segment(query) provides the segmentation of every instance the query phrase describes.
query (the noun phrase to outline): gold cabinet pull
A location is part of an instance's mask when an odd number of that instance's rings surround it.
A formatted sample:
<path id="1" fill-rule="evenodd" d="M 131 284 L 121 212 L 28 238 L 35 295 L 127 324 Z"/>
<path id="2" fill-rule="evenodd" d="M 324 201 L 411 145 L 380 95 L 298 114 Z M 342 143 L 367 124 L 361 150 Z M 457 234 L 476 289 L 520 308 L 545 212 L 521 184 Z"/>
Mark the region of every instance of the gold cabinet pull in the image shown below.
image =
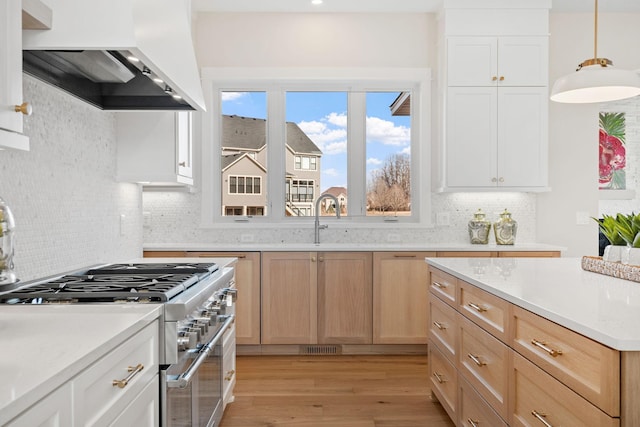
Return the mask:
<path id="1" fill-rule="evenodd" d="M 225 381 L 231 381 L 235 373 L 235 370 L 232 370 L 228 371 L 226 376 L 224 377 Z"/>
<path id="2" fill-rule="evenodd" d="M 433 375 L 436 379 L 438 383 L 442 384 L 443 383 L 447 381 L 444 379 L 442 374 L 438 374 L 437 372 L 434 372 Z"/>
<path id="3" fill-rule="evenodd" d="M 477 420 L 473 420 L 472 418 L 468 418 L 467 421 L 468 424 L 472 427 L 479 427 L 480 422 Z"/>
<path id="4" fill-rule="evenodd" d="M 443 284 L 439 282 L 433 281 L 435 282 L 431 282 L 434 284 L 432 285 L 441 289 L 444 289 L 448 286 L 445 284 Z"/>
<path id="5" fill-rule="evenodd" d="M 479 357 L 469 353 L 468 356 L 477 366 L 481 367 L 486 365 L 486 363 L 482 362 L 479 358 Z"/>
<path id="6" fill-rule="evenodd" d="M 23 115 L 30 116 L 32 113 L 32 105 L 26 102 L 23 102 L 22 104 L 14 106 L 14 111 L 22 113 Z"/>
<path id="7" fill-rule="evenodd" d="M 546 427 L 553 427 L 552 424 L 551 424 L 545 420 L 546 414 L 539 412 L 536 410 L 532 410 L 531 414 L 538 420 Z"/>
<path id="8" fill-rule="evenodd" d="M 133 378 L 136 375 L 141 371 L 142 371 L 144 367 L 143 364 L 138 364 L 138 365 L 134 367 L 130 366 L 128 368 L 129 375 L 125 378 L 121 380 L 113 380 L 112 385 L 112 386 L 116 386 L 122 389 L 123 388 L 127 386 L 128 384 Z"/>
<path id="9" fill-rule="evenodd" d="M 487 311 L 487 309 L 473 302 L 469 302 L 471 303 L 468 303 L 468 306 L 480 313 Z"/>
<path id="10" fill-rule="evenodd" d="M 556 357 L 563 354 L 562 350 L 558 350 L 551 348 L 546 345 L 546 342 L 540 341 L 536 339 L 532 339 L 530 343 L 548 353 L 551 357 Z"/>
<path id="11" fill-rule="evenodd" d="M 504 79 L 504 76 L 500 76 L 499 81 L 504 81 L 505 77 Z"/>
<path id="12" fill-rule="evenodd" d="M 443 324 L 439 322 L 435 321 L 433 323 L 439 330 L 443 330 L 446 329 L 446 326 Z"/>
<path id="13" fill-rule="evenodd" d="M 492 76 L 492 81 L 497 81 L 498 80 L 497 76 Z"/>

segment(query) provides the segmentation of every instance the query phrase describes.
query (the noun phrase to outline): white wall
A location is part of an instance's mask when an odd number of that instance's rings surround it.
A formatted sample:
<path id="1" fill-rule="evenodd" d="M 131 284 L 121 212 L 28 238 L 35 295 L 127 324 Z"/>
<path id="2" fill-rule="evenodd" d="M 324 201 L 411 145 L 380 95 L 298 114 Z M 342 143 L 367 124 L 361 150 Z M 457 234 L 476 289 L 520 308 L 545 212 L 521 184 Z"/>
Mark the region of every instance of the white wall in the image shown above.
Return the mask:
<path id="1" fill-rule="evenodd" d="M 542 242 L 568 246 L 567 256 L 596 255 L 598 250 L 597 225 L 591 221 L 586 225 L 577 225 L 576 212 L 585 212 L 594 217 L 599 215 L 598 192 L 598 114 L 600 110 L 615 109 L 615 104 L 573 105 L 550 103 L 549 163 L 551 192 L 538 196 L 537 237 Z M 550 82 L 565 74 L 573 72 L 582 60 L 593 57 L 593 13 L 552 13 L 550 19 Z M 640 39 L 639 14 L 601 14 L 599 19 L 598 56 L 612 59 L 616 67 L 630 69 L 640 69 L 640 51 L 636 43 Z"/>
<path id="2" fill-rule="evenodd" d="M 93 264 L 133 258 L 141 256 L 142 236 L 141 197 L 139 188 L 132 184 L 119 184 L 114 182 L 116 152 L 114 115 L 99 110 L 33 78 L 24 76 L 24 99 L 32 103 L 34 114 L 25 119 L 25 134 L 30 136 L 31 151 L 25 152 L 8 150 L 0 151 L 0 193 L 12 210 L 16 221 L 15 271 L 22 281 L 59 273 Z M 124 214 L 124 235 L 120 236 L 120 214 Z"/>
<path id="3" fill-rule="evenodd" d="M 200 67 L 416 67 L 431 68 L 435 77 L 437 68 L 436 55 L 437 22 L 434 14 L 301 14 L 273 13 L 267 14 L 210 13 L 198 15 L 195 27 L 197 55 Z M 517 242 L 536 242 L 535 218 L 536 214 L 535 195 L 518 193 L 476 193 L 472 194 L 428 194 L 432 202 L 432 217 L 441 212 L 450 213 L 451 225 L 428 229 L 404 228 L 385 228 L 385 232 L 363 228 L 347 229 L 333 226 L 323 232 L 323 240 L 334 242 L 360 242 L 383 243 L 388 241 L 391 232 L 402 242 L 465 243 L 469 241 L 467 224 L 477 209 L 482 208 L 491 220 L 497 220 L 500 213 L 507 207 L 519 223 Z M 313 223 L 303 229 L 234 229 L 229 227 L 212 230 L 199 229 L 201 197 L 198 188 L 195 193 L 176 193 L 146 192 L 143 196 L 144 210 L 149 213 L 144 232 L 144 243 L 240 243 L 242 233 L 253 233 L 255 242 L 273 243 L 278 242 L 308 243 L 313 241 Z M 197 179 L 201 164 L 196 163 L 195 168 Z M 434 103 L 436 92 L 434 80 Z M 434 115 L 433 124 L 438 123 Z"/>

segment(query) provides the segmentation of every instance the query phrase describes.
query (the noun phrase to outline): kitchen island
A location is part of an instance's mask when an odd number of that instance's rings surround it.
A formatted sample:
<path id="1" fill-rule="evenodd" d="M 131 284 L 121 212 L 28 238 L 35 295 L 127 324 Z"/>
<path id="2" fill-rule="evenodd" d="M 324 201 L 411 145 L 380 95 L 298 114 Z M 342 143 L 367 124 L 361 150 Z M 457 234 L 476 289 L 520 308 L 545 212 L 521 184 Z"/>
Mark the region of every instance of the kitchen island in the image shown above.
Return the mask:
<path id="1" fill-rule="evenodd" d="M 427 258 L 430 274 L 430 322 L 429 347 L 432 391 L 456 423 L 484 420 L 486 425 L 541 425 L 616 426 L 628 427 L 640 425 L 640 340 L 640 284 L 582 270 L 580 258 L 527 259 Z"/>

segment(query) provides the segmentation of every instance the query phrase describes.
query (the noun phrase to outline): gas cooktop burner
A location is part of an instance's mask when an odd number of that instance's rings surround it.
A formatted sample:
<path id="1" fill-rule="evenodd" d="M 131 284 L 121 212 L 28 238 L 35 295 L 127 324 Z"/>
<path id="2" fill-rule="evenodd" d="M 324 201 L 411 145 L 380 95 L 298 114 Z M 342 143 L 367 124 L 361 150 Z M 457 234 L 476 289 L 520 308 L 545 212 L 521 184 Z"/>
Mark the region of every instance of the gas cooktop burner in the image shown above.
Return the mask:
<path id="1" fill-rule="evenodd" d="M 90 275 L 103 274 L 125 274 L 129 273 L 150 274 L 194 274 L 207 275 L 218 270 L 218 266 L 214 263 L 187 263 L 183 264 L 161 263 L 135 263 L 131 264 L 112 264 L 104 267 L 92 269 L 86 273 Z"/>
<path id="2" fill-rule="evenodd" d="M 89 275 L 68 275 L 43 283 L 16 290 L 9 295 L 12 300 L 19 299 L 41 299 L 46 302 L 66 301 L 71 299 L 85 302 L 128 301 L 163 302 L 167 301 L 199 281 L 199 276 L 195 274 L 177 274 L 145 274 Z"/>

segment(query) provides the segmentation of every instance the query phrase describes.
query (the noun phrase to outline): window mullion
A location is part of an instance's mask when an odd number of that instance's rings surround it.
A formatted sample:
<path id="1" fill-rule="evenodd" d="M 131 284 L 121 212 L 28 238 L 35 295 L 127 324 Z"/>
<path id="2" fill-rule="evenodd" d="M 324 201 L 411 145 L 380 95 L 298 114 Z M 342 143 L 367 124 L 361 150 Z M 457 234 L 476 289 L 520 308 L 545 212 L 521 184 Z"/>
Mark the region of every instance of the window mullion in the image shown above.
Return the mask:
<path id="1" fill-rule="evenodd" d="M 348 140 L 347 149 L 348 157 L 347 161 L 348 165 L 348 204 L 349 216 L 366 216 L 366 92 L 350 92 L 348 98 L 348 113 L 347 124 Z"/>
<path id="2" fill-rule="evenodd" d="M 280 221 L 284 219 L 285 193 L 285 183 L 286 179 L 285 162 L 285 147 L 286 135 L 285 131 L 286 127 L 285 122 L 285 98 L 282 90 L 267 90 L 267 168 L 268 170 L 266 187 L 267 189 L 267 198 L 269 209 L 268 215 L 275 220 Z"/>

